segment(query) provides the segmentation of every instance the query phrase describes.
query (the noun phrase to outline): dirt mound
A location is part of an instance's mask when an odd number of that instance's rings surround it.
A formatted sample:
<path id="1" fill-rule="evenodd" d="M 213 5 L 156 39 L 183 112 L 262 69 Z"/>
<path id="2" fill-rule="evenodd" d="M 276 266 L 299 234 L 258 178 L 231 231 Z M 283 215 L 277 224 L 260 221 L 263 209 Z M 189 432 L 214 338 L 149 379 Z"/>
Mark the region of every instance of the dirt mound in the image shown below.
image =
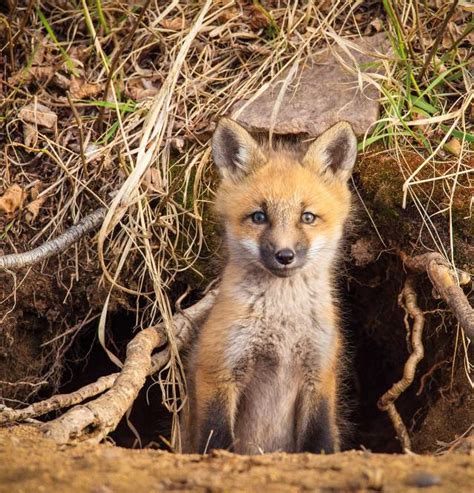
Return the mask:
<path id="1" fill-rule="evenodd" d="M 421 487 L 429 487 L 430 492 L 471 492 L 470 484 L 474 484 L 474 461 L 472 456 L 454 453 L 438 457 L 410 455 L 387 455 L 353 451 L 326 456 L 307 454 L 271 454 L 259 456 L 240 456 L 224 452 L 215 453 L 209 456 L 181 455 L 153 450 L 130 450 L 108 445 L 91 446 L 85 445 L 62 448 L 41 437 L 33 427 L 23 427 L 0 429 L 0 492 L 38 491 L 59 492 L 89 492 L 93 493 L 154 491 L 251 492 L 257 491 L 276 492 L 321 491 L 375 491 L 404 492 L 417 491 Z"/>

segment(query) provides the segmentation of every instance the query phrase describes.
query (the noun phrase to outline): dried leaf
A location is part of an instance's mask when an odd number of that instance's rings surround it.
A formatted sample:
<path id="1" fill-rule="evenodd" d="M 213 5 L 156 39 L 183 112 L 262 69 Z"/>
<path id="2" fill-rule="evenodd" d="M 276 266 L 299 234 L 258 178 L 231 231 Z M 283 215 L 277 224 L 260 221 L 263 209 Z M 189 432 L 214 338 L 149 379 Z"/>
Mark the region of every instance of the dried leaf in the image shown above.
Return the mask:
<path id="1" fill-rule="evenodd" d="M 143 183 L 148 191 L 155 192 L 159 192 L 163 190 L 161 177 L 159 171 L 155 168 L 149 168 L 145 173 L 143 179 Z"/>
<path id="2" fill-rule="evenodd" d="M 26 212 L 25 217 L 26 221 L 30 224 L 34 222 L 48 196 L 44 195 L 39 197 L 38 197 L 27 205 L 26 208 Z"/>
<path id="3" fill-rule="evenodd" d="M 136 101 L 141 101 L 150 97 L 154 97 L 159 91 L 161 87 L 158 87 L 153 84 L 153 80 L 149 80 L 144 78 L 137 78 L 130 80 L 127 84 L 125 92 L 132 99 Z"/>
<path id="4" fill-rule="evenodd" d="M 23 134 L 24 142 L 25 146 L 30 147 L 36 147 L 38 140 L 38 133 L 35 126 L 32 125 L 27 123 L 24 123 L 23 130 Z"/>
<path id="5" fill-rule="evenodd" d="M 70 83 L 70 92 L 72 97 L 76 99 L 81 99 L 94 97 L 98 95 L 103 90 L 103 86 L 100 84 L 91 84 L 86 82 L 85 79 L 73 77 Z"/>
<path id="6" fill-rule="evenodd" d="M 378 17 L 377 17 L 370 22 L 370 26 L 372 26 L 375 30 L 377 32 L 381 32 L 383 28 L 383 21 Z"/>
<path id="7" fill-rule="evenodd" d="M 56 113 L 52 112 L 49 108 L 42 104 L 37 102 L 34 102 L 22 108 L 19 113 L 19 117 L 25 122 L 30 123 L 37 125 L 43 126 L 50 129 L 55 128 L 57 123 L 57 117 Z"/>
<path id="8" fill-rule="evenodd" d="M 169 30 L 178 31 L 182 30 L 186 28 L 186 21 L 184 17 L 176 17 L 172 19 L 163 19 L 160 24 L 162 27 Z"/>
<path id="9" fill-rule="evenodd" d="M 455 156 L 460 156 L 462 147 L 460 142 L 458 138 L 453 138 L 443 146 L 445 150 Z"/>
<path id="10" fill-rule="evenodd" d="M 265 28 L 267 28 L 270 24 L 270 20 L 261 10 L 261 9 L 254 5 L 250 5 L 248 9 L 248 13 L 247 14 L 249 18 L 248 22 L 251 28 L 255 30 L 259 30 Z"/>
<path id="11" fill-rule="evenodd" d="M 442 44 L 443 48 L 447 49 L 451 47 L 454 41 L 453 36 L 453 32 L 455 32 L 455 26 L 454 22 L 449 22 L 446 29 L 444 31 L 442 35 L 441 42 L 441 46 Z"/>
<path id="12" fill-rule="evenodd" d="M 45 82 L 55 77 L 59 66 L 49 65 L 51 66 L 33 66 L 19 70 L 10 77 L 8 79 L 9 84 L 16 86 L 16 85 L 29 83 L 34 80 L 40 82 Z"/>
<path id="13" fill-rule="evenodd" d="M 31 187 L 30 192 L 30 196 L 31 200 L 34 200 L 38 198 L 40 192 L 43 187 L 43 183 L 41 181 L 37 180 L 36 181 L 32 183 L 34 183 Z"/>
<path id="14" fill-rule="evenodd" d="M 86 45 L 79 45 L 77 46 L 72 46 L 69 50 L 69 54 L 70 58 L 81 63 L 82 64 L 87 60 L 90 54 L 90 47 Z"/>
<path id="15" fill-rule="evenodd" d="M 234 20 L 240 15 L 240 13 L 235 7 L 231 7 L 222 11 L 222 12 L 218 17 L 219 21 L 223 23 L 225 23 L 229 21 Z"/>
<path id="16" fill-rule="evenodd" d="M 10 186 L 0 198 L 0 208 L 5 214 L 10 215 L 14 213 L 17 210 L 21 208 L 26 197 L 26 192 L 17 184 L 13 184 L 15 185 Z"/>

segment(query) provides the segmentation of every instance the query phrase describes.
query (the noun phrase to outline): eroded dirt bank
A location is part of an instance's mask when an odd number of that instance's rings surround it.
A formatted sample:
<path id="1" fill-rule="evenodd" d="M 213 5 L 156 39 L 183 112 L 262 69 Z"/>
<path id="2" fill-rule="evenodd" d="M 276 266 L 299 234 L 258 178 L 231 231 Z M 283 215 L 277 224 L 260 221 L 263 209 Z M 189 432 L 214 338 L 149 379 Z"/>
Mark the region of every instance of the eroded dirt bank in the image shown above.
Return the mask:
<path id="1" fill-rule="evenodd" d="M 252 492 L 276 492 L 319 491 L 326 492 L 367 491 L 404 492 L 423 490 L 431 492 L 469 492 L 474 484 L 474 456 L 454 453 L 438 457 L 371 454 L 367 452 L 353 451 L 330 456 L 273 454 L 264 456 L 244 457 L 222 452 L 205 457 L 193 455 L 178 455 L 151 450 L 130 450 L 109 445 L 60 447 L 45 439 L 32 427 L 24 426 L 0 430 L 0 492 L 86 492 L 90 493 L 176 491 L 225 492 L 237 491 Z"/>

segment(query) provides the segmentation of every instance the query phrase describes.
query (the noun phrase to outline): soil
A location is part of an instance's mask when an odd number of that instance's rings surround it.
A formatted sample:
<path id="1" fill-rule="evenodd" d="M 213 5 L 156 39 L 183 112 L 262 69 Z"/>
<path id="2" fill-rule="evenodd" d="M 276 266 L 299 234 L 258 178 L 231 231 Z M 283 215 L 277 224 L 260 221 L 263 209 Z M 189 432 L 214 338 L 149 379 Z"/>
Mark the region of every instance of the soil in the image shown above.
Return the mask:
<path id="1" fill-rule="evenodd" d="M 206 456 L 174 454 L 155 450 L 130 450 L 107 444 L 60 447 L 41 436 L 38 430 L 31 425 L 0 429 L 0 492 L 87 492 L 94 493 L 155 491 L 246 492 L 262 491 L 269 492 L 360 492 L 364 491 L 409 492 L 423 488 L 433 492 L 469 492 L 474 484 L 474 456 L 460 453 L 450 453 L 439 456 L 373 454 L 367 451 L 352 451 L 326 456 L 307 454 L 272 454 L 257 456 L 240 456 L 222 451 Z"/>

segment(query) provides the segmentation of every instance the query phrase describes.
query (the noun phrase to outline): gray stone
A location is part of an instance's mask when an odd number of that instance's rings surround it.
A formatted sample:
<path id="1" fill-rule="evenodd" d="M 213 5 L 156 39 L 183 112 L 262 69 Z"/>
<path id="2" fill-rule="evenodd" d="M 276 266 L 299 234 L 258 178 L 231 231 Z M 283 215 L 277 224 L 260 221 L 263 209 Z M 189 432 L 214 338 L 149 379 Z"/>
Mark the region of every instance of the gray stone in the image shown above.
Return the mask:
<path id="1" fill-rule="evenodd" d="M 359 86 L 357 74 L 353 74 L 347 69 L 329 49 L 307 62 L 304 67 L 300 67 L 285 93 L 276 119 L 274 134 L 304 134 L 315 137 L 340 120 L 345 120 L 351 123 L 357 135 L 362 135 L 379 119 L 379 90 L 371 84 L 364 82 L 362 92 Z M 246 100 L 238 101 L 231 109 L 234 118 L 250 131 L 257 132 L 268 132 L 273 108 L 283 83 L 290 70 L 289 68 L 259 97 L 242 110 L 240 114 L 236 112 L 245 104 Z M 380 60 L 376 58 L 351 49 L 351 57 L 340 48 L 336 47 L 335 51 L 351 68 L 358 66 L 361 72 L 374 73 L 380 70 Z M 389 53 L 389 43 L 383 32 L 371 37 L 359 38 L 352 42 L 363 48 L 383 54 Z"/>
<path id="2" fill-rule="evenodd" d="M 427 471 L 418 471 L 409 476 L 407 482 L 410 486 L 414 486 L 420 488 L 426 488 L 439 485 L 442 483 L 441 478 L 437 475 Z"/>

